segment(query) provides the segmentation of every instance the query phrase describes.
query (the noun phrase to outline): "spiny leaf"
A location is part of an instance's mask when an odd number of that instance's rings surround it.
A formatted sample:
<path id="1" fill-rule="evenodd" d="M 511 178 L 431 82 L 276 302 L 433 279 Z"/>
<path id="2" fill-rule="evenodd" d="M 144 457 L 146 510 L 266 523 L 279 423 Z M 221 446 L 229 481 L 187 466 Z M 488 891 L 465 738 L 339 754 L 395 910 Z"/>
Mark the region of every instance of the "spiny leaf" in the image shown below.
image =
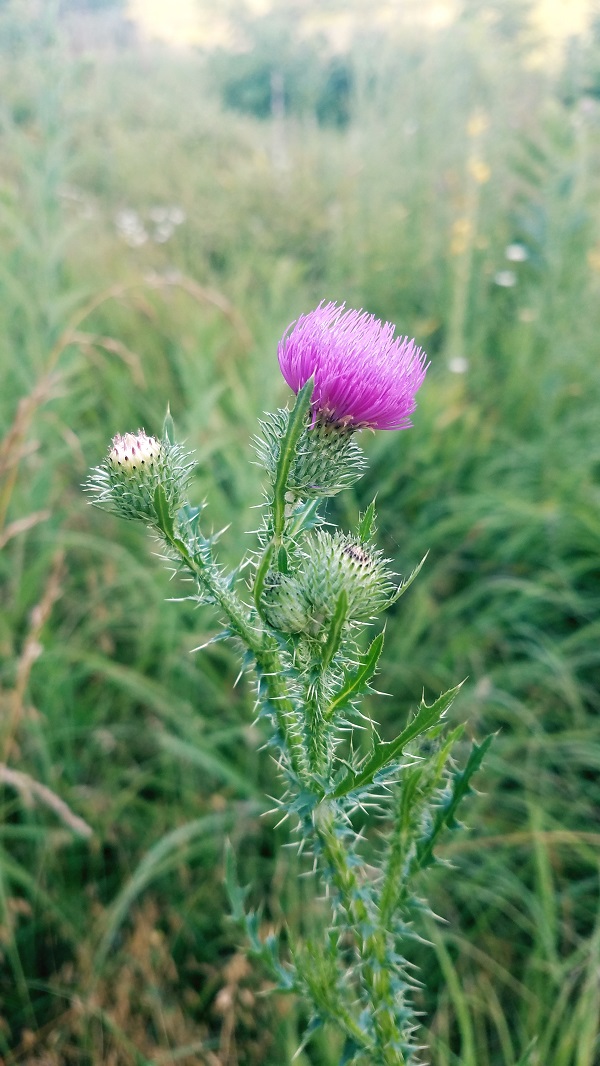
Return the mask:
<path id="1" fill-rule="evenodd" d="M 289 416 L 286 432 L 281 443 L 275 479 L 273 501 L 273 525 L 275 538 L 280 538 L 283 532 L 285 521 L 285 497 L 290 469 L 296 453 L 296 448 L 299 438 L 305 427 L 311 400 L 314 385 L 314 381 L 311 377 L 298 393 L 295 405 Z"/>
<path id="2" fill-rule="evenodd" d="M 306 501 L 295 513 L 287 531 L 287 536 L 291 539 L 295 538 L 302 531 L 311 529 L 321 523 L 317 512 L 321 501 L 317 499 Z"/>
<path id="3" fill-rule="evenodd" d="M 429 553 L 427 552 L 421 561 L 410 574 L 408 578 L 401 583 L 389 602 L 388 606 L 396 602 L 407 590 L 419 574 L 426 560 Z"/>
<path id="4" fill-rule="evenodd" d="M 371 539 L 375 532 L 375 498 L 369 505 L 362 516 L 361 514 L 358 529 L 358 536 L 361 542 L 365 543 Z"/>
<path id="5" fill-rule="evenodd" d="M 243 923 L 246 917 L 244 905 L 247 889 L 242 889 L 237 878 L 237 863 L 231 842 L 227 839 L 225 843 L 224 882 L 226 890 L 230 903 L 232 912 L 232 916 L 236 922 Z"/>
<path id="6" fill-rule="evenodd" d="M 292 1063 L 296 1060 L 305 1049 L 309 1043 L 314 1033 L 320 1030 L 324 1025 L 324 1020 L 318 1016 L 314 1015 L 310 1020 L 306 1028 L 301 1042 L 292 1058 Z"/>
<path id="7" fill-rule="evenodd" d="M 330 625 L 327 641 L 323 649 L 321 661 L 323 671 L 328 667 L 339 648 L 341 640 L 344 624 L 346 620 L 348 609 L 348 597 L 346 591 L 342 589 L 337 602 L 335 612 Z"/>
<path id="8" fill-rule="evenodd" d="M 171 515 L 163 487 L 160 484 L 156 486 L 154 493 L 154 505 L 157 517 L 158 525 L 168 538 L 172 540 L 174 533 L 173 519 Z"/>
<path id="9" fill-rule="evenodd" d="M 377 664 L 383 648 L 384 634 L 380 633 L 373 641 L 365 655 L 360 657 L 358 669 L 346 671 L 340 688 L 329 704 L 324 714 L 325 720 L 329 721 L 338 712 L 346 708 L 351 700 L 365 691 L 376 670 Z"/>
<path id="10" fill-rule="evenodd" d="M 246 912 L 244 905 L 247 889 L 242 889 L 238 883 L 236 861 L 231 844 L 227 839 L 225 849 L 225 871 L 224 882 L 231 906 L 233 920 L 244 929 L 249 941 L 248 954 L 259 959 L 277 984 L 277 991 L 290 992 L 294 990 L 294 971 L 280 963 L 278 954 L 279 942 L 277 935 L 269 935 L 262 939 L 260 935 L 261 915 L 255 911 Z"/>
<path id="11" fill-rule="evenodd" d="M 162 434 L 162 439 L 167 441 L 171 445 L 175 443 L 175 436 L 174 423 L 170 411 L 170 406 L 168 405 L 163 425 Z"/>
<path id="12" fill-rule="evenodd" d="M 467 762 L 462 772 L 453 775 L 451 793 L 448 801 L 438 808 L 431 830 L 425 838 L 418 843 L 414 858 L 411 864 L 411 873 L 424 869 L 433 862 L 433 850 L 438 839 L 444 828 L 456 828 L 455 815 L 462 800 L 470 791 L 470 781 L 480 767 L 484 757 L 493 739 L 493 735 L 489 735 L 480 745 L 473 743 Z"/>
<path id="13" fill-rule="evenodd" d="M 257 570 L 254 586 L 254 602 L 259 615 L 263 616 L 261 601 L 265 580 L 269 569 L 274 548 L 272 541 L 267 547 L 263 554 Z"/>
<path id="14" fill-rule="evenodd" d="M 330 795 L 335 798 L 340 798 L 355 790 L 371 785 L 378 772 L 389 765 L 402 754 L 407 745 L 418 736 L 424 733 L 439 722 L 451 705 L 461 686 L 461 684 L 443 694 L 429 707 L 422 701 L 417 713 L 412 720 L 395 740 L 388 742 L 379 742 L 358 770 L 349 771 Z"/>

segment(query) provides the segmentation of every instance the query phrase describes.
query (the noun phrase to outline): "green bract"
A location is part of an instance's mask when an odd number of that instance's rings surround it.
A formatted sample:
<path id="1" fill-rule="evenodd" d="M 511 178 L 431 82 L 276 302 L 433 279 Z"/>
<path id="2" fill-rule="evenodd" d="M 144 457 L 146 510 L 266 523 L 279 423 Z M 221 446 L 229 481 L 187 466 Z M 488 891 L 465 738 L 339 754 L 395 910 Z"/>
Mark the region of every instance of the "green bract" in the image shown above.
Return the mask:
<path id="1" fill-rule="evenodd" d="M 357 539 L 338 532 L 331 534 L 323 529 L 306 536 L 301 546 L 302 556 L 295 570 L 289 574 L 273 574 L 266 586 L 263 599 L 266 616 L 270 625 L 283 632 L 308 634 L 316 637 L 332 621 L 341 593 L 346 594 L 346 619 L 359 621 L 371 618 L 384 610 L 395 592 L 394 576 L 387 568 L 379 552 L 370 549 Z"/>
<path id="2" fill-rule="evenodd" d="M 298 441 L 287 481 L 287 487 L 290 499 L 316 499 L 337 494 L 350 486 L 364 473 L 365 459 L 352 428 L 320 421 L 313 422 L 309 412 Z M 255 441 L 258 457 L 273 480 L 275 476 L 280 444 L 285 435 L 289 420 L 289 411 L 280 409 L 260 422 L 262 436 Z"/>
<path id="3" fill-rule="evenodd" d="M 133 433 L 114 436 L 108 455 L 102 464 L 94 469 L 84 487 L 91 497 L 91 502 L 125 518 L 146 520 L 160 528 L 162 517 L 157 509 L 156 490 L 159 486 L 164 494 L 168 510 L 174 517 L 184 502 L 184 496 L 189 484 L 194 465 L 189 454 L 179 445 L 147 435 L 143 429 Z"/>

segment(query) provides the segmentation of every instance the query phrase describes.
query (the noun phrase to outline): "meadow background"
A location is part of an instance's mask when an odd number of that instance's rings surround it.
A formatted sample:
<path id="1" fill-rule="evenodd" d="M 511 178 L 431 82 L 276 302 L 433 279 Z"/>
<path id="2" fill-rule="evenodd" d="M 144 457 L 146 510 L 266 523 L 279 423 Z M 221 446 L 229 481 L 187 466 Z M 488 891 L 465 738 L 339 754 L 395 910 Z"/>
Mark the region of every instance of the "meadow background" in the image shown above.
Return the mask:
<path id="1" fill-rule="evenodd" d="M 391 321 L 425 347 L 433 361 L 411 431 L 369 438 L 370 473 L 329 512 L 346 525 L 377 492 L 381 543 L 401 574 L 430 552 L 420 578 L 389 616 L 380 688 L 393 695 L 372 705 L 385 734 L 417 703 L 468 677 L 451 715 L 475 737 L 498 734 L 465 815 L 469 827 L 447 842 L 423 889 L 447 924 L 425 924 L 411 950 L 426 979 L 419 1004 L 434 1066 L 598 1066 L 599 1051 L 600 635 L 600 16 L 550 52 L 525 0 L 461 1 L 454 21 L 431 27 L 417 17 L 428 5 L 279 3 L 265 16 L 222 1 L 218 12 L 236 28 L 221 48 L 176 50 L 140 40 L 119 3 L 2 1 L 0 24 L 0 1062 L 33 1066 L 286 1066 L 297 1047 L 303 1008 L 292 1000 L 269 998 L 263 975 L 244 960 L 222 888 L 223 841 L 232 838 L 254 901 L 264 900 L 264 928 L 284 921 L 307 934 L 320 928 L 313 886 L 266 808 L 278 781 L 253 720 L 252 691 L 237 679 L 236 652 L 223 643 L 193 654 L 216 630 L 211 610 L 168 601 L 177 593 L 144 531 L 88 507 L 80 485 L 117 430 L 159 432 L 168 400 L 179 432 L 199 458 L 193 496 L 208 499 L 214 529 L 230 524 L 219 557 L 234 564 L 251 540 L 262 483 L 249 446 L 259 415 L 288 399 L 276 365 L 276 341 L 291 320 L 323 299 L 337 299 Z M 340 1046 L 326 1033 L 298 1056 L 299 1066 L 338 1066 Z"/>

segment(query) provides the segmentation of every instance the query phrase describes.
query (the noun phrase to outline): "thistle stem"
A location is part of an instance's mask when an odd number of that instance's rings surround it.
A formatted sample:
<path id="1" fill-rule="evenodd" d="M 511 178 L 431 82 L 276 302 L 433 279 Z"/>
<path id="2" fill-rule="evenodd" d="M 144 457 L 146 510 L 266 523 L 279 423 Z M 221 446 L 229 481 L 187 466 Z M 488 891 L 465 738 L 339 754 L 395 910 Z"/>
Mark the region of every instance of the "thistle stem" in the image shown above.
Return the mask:
<path id="1" fill-rule="evenodd" d="M 310 695 L 306 702 L 307 743 L 309 764 L 312 773 L 320 775 L 326 773 L 327 763 L 327 745 L 325 732 L 327 727 L 324 717 L 321 678 L 317 676 Z"/>
<path id="2" fill-rule="evenodd" d="M 171 547 L 202 586 L 215 600 L 227 616 L 230 628 L 246 645 L 254 655 L 262 693 L 267 699 L 272 710 L 282 737 L 283 746 L 288 756 L 292 772 L 305 787 L 310 787 L 311 776 L 307 766 L 305 743 L 300 717 L 289 694 L 282 663 L 275 644 L 261 628 L 257 629 L 253 623 L 251 615 L 246 611 L 237 596 L 227 587 L 214 567 L 191 553 L 180 538 L 163 529 L 163 534 Z"/>
<path id="3" fill-rule="evenodd" d="M 254 653 L 262 693 L 267 699 L 275 717 L 282 739 L 282 747 L 288 756 L 291 769 L 301 785 L 313 792 L 312 775 L 308 767 L 304 732 L 300 716 L 290 695 L 281 659 L 275 647 L 264 647 Z"/>
<path id="4" fill-rule="evenodd" d="M 252 622 L 250 614 L 246 611 L 238 598 L 224 583 L 213 565 L 206 563 L 195 554 L 191 554 L 186 544 L 181 539 L 163 528 L 160 530 L 170 546 L 182 560 L 187 568 L 208 592 L 226 614 L 230 627 L 255 655 L 263 649 L 263 637 L 261 631 L 256 629 Z"/>
<path id="5" fill-rule="evenodd" d="M 336 814 L 331 804 L 321 803 L 315 819 L 315 828 L 332 881 L 337 890 L 347 926 L 354 938 L 362 976 L 371 1010 L 371 1018 L 375 1043 L 370 1053 L 369 1063 L 373 1066 L 407 1066 L 407 1059 L 398 1046 L 407 1038 L 399 1029 L 397 1008 L 388 965 L 387 937 L 385 931 L 378 927 L 367 904 L 354 868 L 349 861 L 348 853 L 336 828 Z"/>

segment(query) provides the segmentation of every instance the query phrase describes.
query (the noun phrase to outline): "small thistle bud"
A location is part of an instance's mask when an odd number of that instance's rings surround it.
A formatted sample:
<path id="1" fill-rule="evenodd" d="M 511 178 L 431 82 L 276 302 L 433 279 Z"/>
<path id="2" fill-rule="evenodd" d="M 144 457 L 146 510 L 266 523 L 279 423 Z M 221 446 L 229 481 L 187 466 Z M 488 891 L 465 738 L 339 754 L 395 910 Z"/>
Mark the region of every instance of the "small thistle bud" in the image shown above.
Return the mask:
<path id="1" fill-rule="evenodd" d="M 144 430 L 138 430 L 137 434 L 127 433 L 122 436 L 118 434 L 113 438 L 111 449 L 109 453 L 108 460 L 114 468 L 121 468 L 124 474 L 134 476 L 136 471 L 145 466 L 152 470 L 155 461 L 160 457 L 162 448 L 161 443 L 158 439 L 147 435 Z"/>
<path id="2" fill-rule="evenodd" d="M 189 455 L 180 446 L 148 435 L 143 429 L 133 433 L 118 434 L 113 438 L 108 455 L 104 462 L 94 470 L 84 487 L 89 493 L 94 504 L 105 508 L 125 518 L 146 520 L 161 529 L 164 517 L 156 510 L 156 489 L 161 486 L 169 514 L 173 520 L 184 501 L 183 496 L 189 482 L 193 464 L 189 460 Z"/>
<path id="3" fill-rule="evenodd" d="M 313 623 L 328 623 L 332 618 L 341 592 L 346 591 L 349 619 L 365 620 L 381 612 L 387 605 L 395 591 L 393 574 L 387 569 L 380 553 L 370 549 L 355 538 L 339 533 L 332 535 L 325 531 L 317 531 L 309 540 L 303 570 L 303 588 L 312 608 Z"/>
<path id="4" fill-rule="evenodd" d="M 283 633 L 292 633 L 296 634 L 306 631 L 310 626 L 311 618 L 310 605 L 303 593 L 302 588 L 294 577 L 278 574 L 272 572 L 265 583 L 262 602 L 266 620 L 275 629 Z"/>
<path id="5" fill-rule="evenodd" d="M 303 558 L 297 570 L 291 575 L 278 575 L 264 594 L 265 615 L 272 626 L 282 632 L 297 633 L 304 632 L 316 637 L 332 619 L 341 593 L 346 592 L 348 621 L 367 620 L 385 609 L 396 591 L 393 575 L 386 567 L 380 553 L 369 549 L 357 539 L 338 533 L 333 535 L 325 531 L 318 531 L 305 540 Z"/>

